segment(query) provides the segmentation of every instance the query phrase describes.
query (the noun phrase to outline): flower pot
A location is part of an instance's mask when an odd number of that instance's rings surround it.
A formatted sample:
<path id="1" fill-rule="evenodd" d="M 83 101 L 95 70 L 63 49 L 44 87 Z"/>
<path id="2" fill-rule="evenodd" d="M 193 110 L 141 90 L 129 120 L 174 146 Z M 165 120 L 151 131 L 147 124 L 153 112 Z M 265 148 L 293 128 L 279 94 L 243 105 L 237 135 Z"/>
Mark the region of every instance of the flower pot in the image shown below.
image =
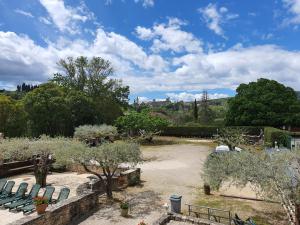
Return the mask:
<path id="1" fill-rule="evenodd" d="M 126 217 L 128 216 L 128 208 L 125 208 L 121 209 L 121 216 Z"/>
<path id="2" fill-rule="evenodd" d="M 42 204 L 40 205 L 36 205 L 36 210 L 38 214 L 42 214 L 45 213 L 46 209 L 48 206 L 48 204 Z"/>

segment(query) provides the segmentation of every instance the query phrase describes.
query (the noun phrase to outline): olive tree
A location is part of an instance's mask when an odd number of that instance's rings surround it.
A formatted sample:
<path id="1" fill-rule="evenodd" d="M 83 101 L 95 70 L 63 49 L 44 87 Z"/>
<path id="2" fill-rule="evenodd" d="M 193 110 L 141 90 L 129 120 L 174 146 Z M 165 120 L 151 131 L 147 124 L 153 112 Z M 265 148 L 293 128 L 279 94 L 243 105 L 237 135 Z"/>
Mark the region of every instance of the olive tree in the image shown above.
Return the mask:
<path id="1" fill-rule="evenodd" d="M 83 125 L 76 128 L 75 127 L 74 138 L 76 138 L 79 140 L 84 141 L 96 139 L 98 140 L 102 138 L 113 137 L 117 136 L 118 132 L 116 127 L 109 125 L 104 124 L 100 125 Z"/>
<path id="2" fill-rule="evenodd" d="M 72 163 L 77 162 L 83 165 L 86 171 L 93 174 L 99 178 L 105 188 L 106 192 L 108 198 L 112 198 L 112 181 L 113 177 L 116 173 L 118 168 L 122 163 L 126 163 L 132 166 L 134 166 L 142 161 L 140 148 L 138 144 L 129 142 L 118 141 L 113 143 L 106 143 L 92 147 L 82 144 L 73 147 L 73 148 L 66 151 L 61 151 L 60 156 L 67 163 Z M 103 171 L 95 170 L 90 168 L 99 168 Z M 94 167 L 88 167 L 92 165 Z"/>
<path id="3" fill-rule="evenodd" d="M 244 129 L 232 127 L 226 127 L 228 128 L 224 128 L 220 129 L 217 141 L 220 144 L 224 144 L 228 146 L 231 151 L 232 151 L 237 147 L 241 146 L 241 145 L 245 144 L 245 139 L 243 133 L 245 133 Z"/>
<path id="4" fill-rule="evenodd" d="M 249 183 L 253 186 L 255 191 L 263 197 L 280 201 L 289 219 L 290 223 L 299 225 L 300 215 L 300 150 L 294 151 L 288 151 L 271 153 L 263 152 L 258 153 L 245 150 L 241 152 L 231 152 L 215 154 L 210 155 L 205 162 L 203 176 L 205 181 L 214 189 L 219 189 L 224 182 L 229 182 L 233 185 L 242 187 Z"/>
<path id="5" fill-rule="evenodd" d="M 58 150 L 60 152 L 64 151 L 69 148 L 71 149 L 72 147 L 82 143 L 70 139 L 64 138 L 52 138 L 45 136 L 43 136 L 37 139 L 19 138 L 3 139 L 0 143 L 0 156 L 11 161 L 26 160 L 31 160 L 34 167 L 34 172 L 36 183 L 41 185 L 42 187 L 46 186 L 47 175 L 49 171 L 51 164 L 55 161 L 60 161 L 60 157 L 57 154 Z"/>

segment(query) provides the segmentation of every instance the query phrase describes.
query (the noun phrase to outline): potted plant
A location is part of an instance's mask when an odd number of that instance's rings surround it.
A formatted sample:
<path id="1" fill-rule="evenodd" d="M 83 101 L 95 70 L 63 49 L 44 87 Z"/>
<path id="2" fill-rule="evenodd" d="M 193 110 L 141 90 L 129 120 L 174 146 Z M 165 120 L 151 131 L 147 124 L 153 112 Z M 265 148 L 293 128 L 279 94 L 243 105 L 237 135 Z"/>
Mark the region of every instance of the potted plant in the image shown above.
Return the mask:
<path id="1" fill-rule="evenodd" d="M 128 216 L 128 212 L 129 206 L 128 202 L 123 202 L 120 204 L 121 212 L 121 216 L 126 217 Z"/>
<path id="2" fill-rule="evenodd" d="M 35 198 L 34 199 L 34 204 L 36 208 L 36 210 L 38 214 L 42 214 L 46 212 L 45 211 L 47 207 L 49 202 L 47 198 L 38 196 Z"/>
<path id="3" fill-rule="evenodd" d="M 144 221 L 140 221 L 142 222 L 138 223 L 138 225 L 147 225 Z"/>

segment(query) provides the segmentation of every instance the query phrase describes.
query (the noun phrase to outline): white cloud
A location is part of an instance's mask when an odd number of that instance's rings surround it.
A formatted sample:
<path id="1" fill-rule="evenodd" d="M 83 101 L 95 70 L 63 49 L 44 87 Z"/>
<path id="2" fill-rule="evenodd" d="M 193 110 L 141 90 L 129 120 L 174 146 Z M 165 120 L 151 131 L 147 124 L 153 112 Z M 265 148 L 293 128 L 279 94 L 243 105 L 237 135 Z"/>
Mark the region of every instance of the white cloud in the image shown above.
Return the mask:
<path id="1" fill-rule="evenodd" d="M 225 37 L 224 35 L 224 31 L 221 25 L 232 19 L 235 19 L 240 16 L 237 14 L 228 13 L 228 9 L 225 7 L 220 7 L 219 10 L 216 4 L 209 3 L 205 8 L 200 8 L 199 7 L 198 12 L 201 13 L 204 20 L 205 21 L 208 28 L 213 31 L 218 35 Z"/>
<path id="2" fill-rule="evenodd" d="M 284 23 L 291 24 L 300 24 L 300 0 L 282 0 L 284 4 L 284 5 L 293 16 L 292 18 L 289 18 L 284 21 Z"/>
<path id="3" fill-rule="evenodd" d="M 39 21 L 47 25 L 53 24 L 52 23 L 48 18 L 44 17 L 39 17 Z"/>
<path id="4" fill-rule="evenodd" d="M 133 0 L 137 3 L 142 2 L 143 7 L 147 8 L 148 7 L 153 7 L 154 5 L 154 0 Z"/>
<path id="5" fill-rule="evenodd" d="M 150 54 L 140 46 L 123 36 L 114 32 L 107 32 L 102 29 L 98 29 L 93 40 L 89 41 L 79 39 L 69 40 L 65 38 L 59 38 L 54 42 L 48 42 L 46 47 L 40 46 L 27 36 L 21 35 L 11 32 L 0 32 L 0 88 L 3 86 L 10 87 L 24 81 L 33 82 L 40 82 L 45 81 L 58 71 L 56 63 L 60 58 L 83 55 L 88 57 L 99 56 L 111 61 L 116 71 L 114 77 L 123 79 L 125 84 L 130 85 L 132 93 L 160 91 L 171 93 L 185 92 L 185 98 L 189 97 L 191 92 L 196 93 L 204 89 L 230 88 L 234 89 L 241 83 L 250 82 L 262 77 L 276 80 L 299 90 L 300 82 L 299 70 L 300 52 L 294 51 L 289 51 L 274 45 L 263 45 L 248 47 L 244 47 L 240 44 L 226 50 L 220 50 L 213 52 L 190 52 L 165 58 L 158 54 Z M 184 96 L 182 93 L 178 98 Z"/>
<path id="6" fill-rule="evenodd" d="M 40 0 L 40 2 L 45 8 L 49 14 L 53 22 L 58 28 L 60 31 L 64 32 L 66 31 L 72 34 L 75 34 L 79 32 L 79 27 L 78 23 L 93 19 L 94 16 L 93 13 L 89 12 L 86 7 L 83 1 L 80 6 L 75 8 L 68 6 L 65 5 L 63 0 Z"/>
<path id="7" fill-rule="evenodd" d="M 156 24 L 151 28 L 146 28 L 138 26 L 135 30 L 137 37 L 143 40 L 154 40 L 151 49 L 152 51 L 157 53 L 163 51 L 186 52 L 202 52 L 202 41 L 198 39 L 191 33 L 182 30 L 181 27 L 187 23 L 177 18 L 169 18 L 168 23 Z"/>
<path id="8" fill-rule="evenodd" d="M 22 15 L 32 18 L 34 18 L 34 16 L 29 12 L 24 11 L 20 9 L 15 9 L 14 12 L 15 12 Z"/>
<path id="9" fill-rule="evenodd" d="M 165 94 L 172 100 L 170 101 L 183 101 L 188 102 L 196 100 L 201 100 L 202 96 L 202 93 L 194 93 L 183 92 L 179 93 L 169 93 Z M 208 94 L 209 99 L 216 99 L 229 97 L 229 95 L 225 94 L 215 93 L 212 93 Z"/>

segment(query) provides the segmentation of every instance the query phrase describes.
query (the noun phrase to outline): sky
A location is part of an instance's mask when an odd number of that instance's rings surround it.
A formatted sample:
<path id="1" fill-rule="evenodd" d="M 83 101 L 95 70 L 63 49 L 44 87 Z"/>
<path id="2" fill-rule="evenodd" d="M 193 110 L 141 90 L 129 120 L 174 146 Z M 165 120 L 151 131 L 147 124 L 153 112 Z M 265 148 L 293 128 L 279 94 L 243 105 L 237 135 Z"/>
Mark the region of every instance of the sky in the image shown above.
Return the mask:
<path id="1" fill-rule="evenodd" d="M 174 101 L 199 99 L 203 90 L 207 90 L 211 99 L 233 96 L 236 88 L 239 84 L 254 81 L 262 77 L 275 80 L 300 91 L 300 0 L 220 0 L 216 1 L 200 0 L 46 0 L 0 0 L 0 89 L 14 90 L 22 82 L 37 84 L 45 82 L 61 69 L 56 64 L 59 59 L 71 56 L 75 57 L 83 55 L 88 57 L 99 56 L 112 62 L 115 72 L 111 78 L 122 79 L 123 83 L 130 86 L 130 97 L 131 101 L 138 96 L 143 101 L 170 98 Z"/>

